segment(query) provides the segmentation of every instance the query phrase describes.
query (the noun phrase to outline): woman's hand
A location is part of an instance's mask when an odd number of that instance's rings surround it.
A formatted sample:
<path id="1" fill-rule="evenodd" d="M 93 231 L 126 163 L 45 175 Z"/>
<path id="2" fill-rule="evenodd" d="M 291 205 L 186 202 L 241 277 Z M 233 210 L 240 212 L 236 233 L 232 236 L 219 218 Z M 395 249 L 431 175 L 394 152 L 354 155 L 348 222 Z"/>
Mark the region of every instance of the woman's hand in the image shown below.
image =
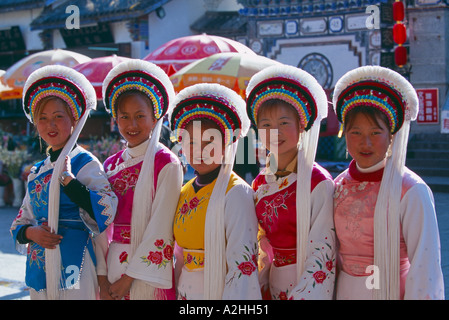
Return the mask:
<path id="1" fill-rule="evenodd" d="M 69 184 L 71 180 L 75 179 L 75 177 L 72 173 L 71 170 L 71 166 L 70 157 L 68 156 L 66 156 L 64 163 L 63 170 L 62 168 L 62 173 L 60 177 L 60 181 L 63 186 L 67 186 L 68 182 Z"/>
<path id="2" fill-rule="evenodd" d="M 117 300 L 121 300 L 125 295 L 127 295 L 131 287 L 134 278 L 128 276 L 128 275 L 124 274 L 121 278 L 112 284 L 111 284 L 109 289 L 109 293 L 113 299 Z"/>
<path id="3" fill-rule="evenodd" d="M 60 235 L 54 233 L 51 228 L 46 225 L 41 225 L 39 226 L 31 226 L 26 229 L 25 233 L 25 237 L 30 240 L 36 243 L 42 247 L 48 249 L 55 249 L 56 247 L 61 241 L 63 237 Z"/>
<path id="4" fill-rule="evenodd" d="M 102 275 L 98 275 L 98 282 L 100 290 L 100 299 L 103 300 L 114 300 L 114 299 L 110 294 L 110 288 L 111 284 L 108 279 L 107 276 Z"/>

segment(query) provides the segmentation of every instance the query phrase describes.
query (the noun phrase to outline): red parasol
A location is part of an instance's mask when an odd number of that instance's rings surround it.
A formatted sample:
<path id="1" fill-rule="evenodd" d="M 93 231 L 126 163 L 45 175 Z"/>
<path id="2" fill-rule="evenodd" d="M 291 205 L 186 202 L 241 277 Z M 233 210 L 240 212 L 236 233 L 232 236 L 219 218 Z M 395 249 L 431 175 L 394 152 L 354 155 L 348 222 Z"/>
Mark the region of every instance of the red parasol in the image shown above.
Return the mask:
<path id="1" fill-rule="evenodd" d="M 114 55 L 108 56 L 95 58 L 87 62 L 78 65 L 72 68 L 84 75 L 91 83 L 94 87 L 98 100 L 102 100 L 102 85 L 105 78 L 109 71 L 118 64 L 122 62 L 130 59 L 130 58 Z"/>
<path id="2" fill-rule="evenodd" d="M 166 43 L 142 59 L 159 65 L 169 76 L 180 70 L 183 67 L 195 61 L 209 56 L 213 54 L 224 52 L 236 52 L 256 55 L 251 49 L 241 43 L 234 40 L 223 37 L 205 34 L 182 37 L 172 40 Z"/>

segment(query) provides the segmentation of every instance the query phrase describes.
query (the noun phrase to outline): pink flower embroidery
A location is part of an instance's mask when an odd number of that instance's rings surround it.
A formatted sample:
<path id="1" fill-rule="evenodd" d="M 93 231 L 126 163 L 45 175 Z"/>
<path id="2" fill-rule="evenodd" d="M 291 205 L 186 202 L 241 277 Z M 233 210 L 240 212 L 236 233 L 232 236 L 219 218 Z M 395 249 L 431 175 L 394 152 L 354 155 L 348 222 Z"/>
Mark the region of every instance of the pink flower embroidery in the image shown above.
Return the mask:
<path id="1" fill-rule="evenodd" d="M 159 251 L 149 251 L 148 255 L 141 257 L 142 261 L 148 265 L 154 264 L 158 265 L 158 268 L 164 267 L 165 268 L 168 263 L 172 261 L 173 255 L 173 244 L 168 244 L 162 239 L 157 239 L 154 244 Z"/>
<path id="2" fill-rule="evenodd" d="M 275 214 L 275 212 L 272 206 L 268 206 L 266 209 L 266 211 L 267 215 L 271 218 L 273 214 L 274 212 Z"/>
<path id="3" fill-rule="evenodd" d="M 251 248 L 245 245 L 245 247 L 244 245 L 245 250 L 242 255 L 244 260 L 243 262 L 237 261 L 235 261 L 238 270 L 240 271 L 238 277 L 239 278 L 243 275 L 250 276 L 253 272 L 257 270 L 257 267 L 258 247 L 257 243 L 254 243 L 254 244 Z"/>
<path id="4" fill-rule="evenodd" d="M 285 193 L 277 195 L 268 202 L 267 200 L 263 200 L 263 207 L 260 208 L 266 211 L 258 218 L 263 228 L 271 232 L 272 226 L 275 225 L 280 213 L 286 212 L 288 209 L 286 203 L 285 205 L 285 200 L 290 197 L 294 193 L 290 193 L 286 189 Z"/>
<path id="5" fill-rule="evenodd" d="M 53 174 L 48 174 L 48 175 L 44 177 L 43 182 L 44 184 L 48 184 L 50 182 L 52 175 Z"/>
<path id="6" fill-rule="evenodd" d="M 333 261 L 330 260 L 326 262 L 326 268 L 329 270 L 327 271 L 331 271 L 333 268 Z"/>
<path id="7" fill-rule="evenodd" d="M 316 283 L 323 283 L 326 278 L 326 273 L 320 270 L 320 271 L 315 272 L 313 275 L 314 279 L 315 279 Z"/>
<path id="8" fill-rule="evenodd" d="M 124 251 L 120 254 L 119 259 L 120 263 L 122 264 L 126 262 L 127 262 L 128 254 L 126 251 Z"/>
<path id="9" fill-rule="evenodd" d="M 243 273 L 241 274 L 246 275 L 250 276 L 256 269 L 256 268 L 253 263 L 254 262 L 245 261 L 247 262 L 242 262 L 238 267 L 238 269 Z"/>
<path id="10" fill-rule="evenodd" d="M 138 178 L 138 174 L 134 173 L 129 176 L 128 181 L 129 186 L 135 187 L 134 186 L 136 185 Z"/>
<path id="11" fill-rule="evenodd" d="M 35 192 L 37 193 L 41 193 L 42 189 L 42 185 L 39 183 L 37 183 L 35 187 Z"/>
<path id="12" fill-rule="evenodd" d="M 164 258 L 168 260 L 171 260 L 173 256 L 173 250 L 172 246 L 168 245 L 164 248 L 163 252 Z"/>
<path id="13" fill-rule="evenodd" d="M 44 249 L 38 245 L 34 243 L 32 243 L 32 244 L 28 246 L 27 251 L 29 263 L 30 266 L 34 264 L 39 268 L 45 264 Z"/>
<path id="14" fill-rule="evenodd" d="M 279 299 L 282 300 L 288 300 L 287 292 L 282 291 L 282 292 L 279 293 Z"/>
<path id="15" fill-rule="evenodd" d="M 37 251 L 35 250 L 34 249 L 31 253 L 31 259 L 32 261 L 36 261 L 37 259 Z"/>
<path id="16" fill-rule="evenodd" d="M 189 207 L 187 203 L 184 203 L 182 207 L 181 206 L 180 214 L 182 215 L 184 215 L 189 211 Z"/>
<path id="17" fill-rule="evenodd" d="M 177 212 L 175 216 L 175 224 L 179 224 L 180 223 L 184 224 L 185 223 L 185 219 L 191 214 L 196 212 L 199 205 L 204 198 L 204 197 L 200 198 L 194 197 L 189 200 L 190 199 L 184 199 L 182 205 L 181 203 L 178 205 Z"/>
<path id="18" fill-rule="evenodd" d="M 22 216 L 23 212 L 23 208 L 21 207 L 18 214 L 15 219 L 15 220 L 19 220 Z"/>
<path id="19" fill-rule="evenodd" d="M 158 251 L 156 252 L 150 251 L 148 256 L 147 258 L 150 262 L 158 265 L 161 264 L 163 259 L 162 252 Z"/>
<path id="20" fill-rule="evenodd" d="M 277 207 L 278 207 L 284 204 L 284 199 L 283 195 L 280 194 L 279 193 L 273 201 L 274 206 Z"/>
<path id="21" fill-rule="evenodd" d="M 154 245 L 160 249 L 161 248 L 164 246 L 164 241 L 163 239 L 159 239 L 155 241 L 154 244 Z"/>
<path id="22" fill-rule="evenodd" d="M 126 182 L 125 180 L 117 179 L 113 182 L 112 187 L 115 193 L 123 195 L 126 190 L 127 186 Z"/>
<path id="23" fill-rule="evenodd" d="M 199 199 L 196 197 L 195 197 L 191 199 L 189 203 L 189 207 L 191 210 L 195 209 L 198 205 L 199 203 Z"/>

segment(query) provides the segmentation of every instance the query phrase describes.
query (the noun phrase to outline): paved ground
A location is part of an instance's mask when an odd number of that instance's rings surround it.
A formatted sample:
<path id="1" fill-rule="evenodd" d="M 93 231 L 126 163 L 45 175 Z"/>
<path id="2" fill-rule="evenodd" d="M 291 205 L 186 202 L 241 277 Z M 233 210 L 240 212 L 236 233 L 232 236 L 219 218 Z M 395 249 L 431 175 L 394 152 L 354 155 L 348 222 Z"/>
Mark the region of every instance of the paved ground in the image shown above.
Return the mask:
<path id="1" fill-rule="evenodd" d="M 25 299 L 29 299 L 29 294 L 24 282 L 26 257 L 17 253 L 9 231 L 10 226 L 17 213 L 17 209 L 13 208 L 0 208 L 0 300 Z"/>
<path id="2" fill-rule="evenodd" d="M 25 271 L 25 256 L 18 255 L 15 249 L 9 233 L 9 228 L 13 219 L 15 218 L 17 210 L 12 208 L 0 208 L 0 300 L 10 300 L 29 299 L 29 293 L 24 283 Z M 435 193 L 437 217 L 439 225 L 441 242 L 442 262 L 443 271 L 445 279 L 445 285 L 446 299 L 449 299 L 449 193 Z"/>

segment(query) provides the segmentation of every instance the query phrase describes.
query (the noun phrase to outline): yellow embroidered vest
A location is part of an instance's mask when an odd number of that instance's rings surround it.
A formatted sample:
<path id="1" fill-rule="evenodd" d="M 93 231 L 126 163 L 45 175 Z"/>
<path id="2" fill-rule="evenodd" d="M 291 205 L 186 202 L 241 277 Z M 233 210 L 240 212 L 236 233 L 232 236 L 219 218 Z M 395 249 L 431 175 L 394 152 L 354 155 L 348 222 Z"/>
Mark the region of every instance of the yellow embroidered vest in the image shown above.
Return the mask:
<path id="1" fill-rule="evenodd" d="M 174 234 L 177 244 L 184 249 L 184 263 L 189 269 L 202 268 L 204 263 L 204 242 L 205 222 L 207 209 L 212 192 L 216 182 L 216 179 L 211 183 L 205 186 L 196 193 L 193 185 L 195 178 L 185 184 L 182 188 L 174 221 Z M 232 172 L 226 193 L 234 186 L 244 182 L 238 175 Z"/>

